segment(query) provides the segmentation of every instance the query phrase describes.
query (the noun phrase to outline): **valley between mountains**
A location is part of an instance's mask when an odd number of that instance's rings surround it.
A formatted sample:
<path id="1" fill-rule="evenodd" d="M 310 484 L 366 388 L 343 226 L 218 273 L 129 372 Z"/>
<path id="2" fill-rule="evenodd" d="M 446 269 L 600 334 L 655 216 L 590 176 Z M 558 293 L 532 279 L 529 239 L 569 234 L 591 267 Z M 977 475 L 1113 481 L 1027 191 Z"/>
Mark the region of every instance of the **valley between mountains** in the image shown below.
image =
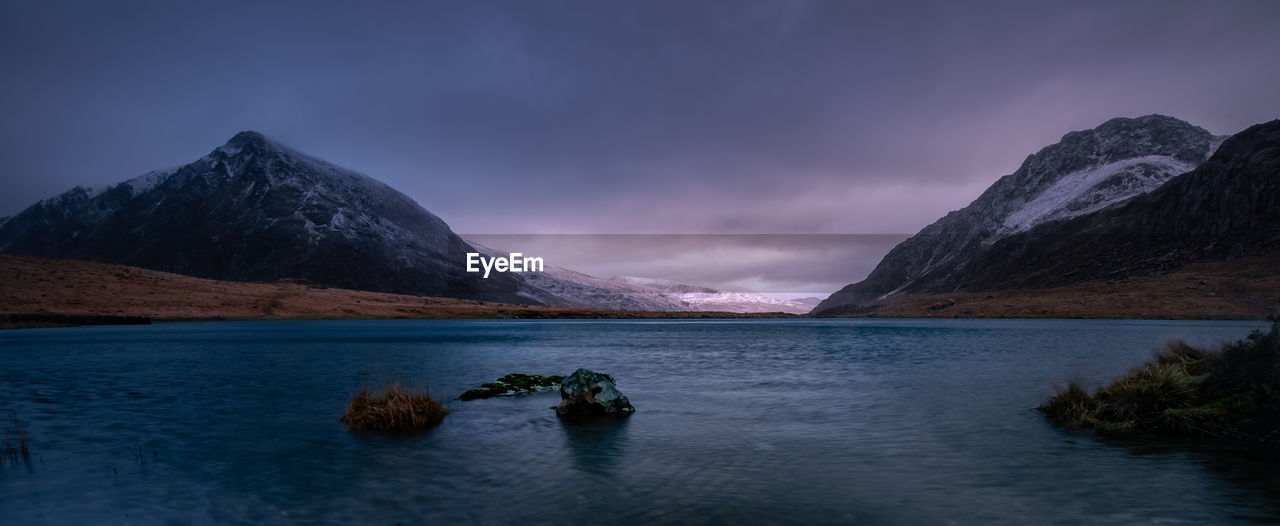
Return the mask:
<path id="1" fill-rule="evenodd" d="M 928 317 L 1262 318 L 1280 315 L 1280 120 L 1257 125 L 1232 136 L 1218 136 L 1173 117 L 1114 118 L 1092 130 L 1073 132 L 1031 156 L 1014 173 L 1001 178 L 968 206 L 950 213 L 893 248 L 866 278 L 839 290 L 817 304 L 747 292 L 721 290 L 651 277 L 596 277 L 553 265 L 544 272 L 495 274 L 488 279 L 464 272 L 460 263 L 470 251 L 496 255 L 498 250 L 469 242 L 411 198 L 373 178 L 302 153 L 255 132 L 242 132 L 195 162 L 99 188 L 77 187 L 0 221 L 0 314 L 87 314 L 168 319 L 406 317 L 585 317 L 786 315 Z"/>
<path id="2" fill-rule="evenodd" d="M 141 318 L 163 321 L 198 320 L 306 319 L 497 318 L 719 318 L 784 317 L 796 315 L 690 311 L 637 311 L 519 305 L 453 298 L 431 297 L 332 288 L 291 280 L 268 283 L 212 280 L 94 261 L 43 258 L 0 254 L 0 328 L 84 324 L 74 317 Z"/>

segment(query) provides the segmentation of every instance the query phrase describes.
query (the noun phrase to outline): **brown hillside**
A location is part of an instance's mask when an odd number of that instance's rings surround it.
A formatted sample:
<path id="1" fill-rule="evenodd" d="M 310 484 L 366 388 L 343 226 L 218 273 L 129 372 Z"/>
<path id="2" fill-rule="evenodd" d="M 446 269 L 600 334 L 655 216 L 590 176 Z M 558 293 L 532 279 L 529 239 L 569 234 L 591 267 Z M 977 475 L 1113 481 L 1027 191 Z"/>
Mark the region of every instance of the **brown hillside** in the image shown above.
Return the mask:
<path id="1" fill-rule="evenodd" d="M 525 306 L 445 298 L 425 297 L 316 287 L 294 282 L 252 283 L 211 280 L 93 261 L 56 259 L 0 254 L 0 314 L 43 314 L 107 316 L 139 316 L 162 320 L 199 319 L 368 318 L 589 318 L 612 317 L 790 317 L 784 314 L 757 315 L 732 313 L 679 312 L 643 312 Z"/>
<path id="2" fill-rule="evenodd" d="M 1160 276 L 1041 289 L 998 290 L 986 292 L 904 296 L 859 312 L 853 309 L 824 313 L 839 316 L 1027 318 L 1178 318 L 1201 319 L 1262 319 L 1280 315 L 1280 277 L 1276 271 L 1280 264 L 1273 257 L 1189 266 L 1181 271 Z"/>

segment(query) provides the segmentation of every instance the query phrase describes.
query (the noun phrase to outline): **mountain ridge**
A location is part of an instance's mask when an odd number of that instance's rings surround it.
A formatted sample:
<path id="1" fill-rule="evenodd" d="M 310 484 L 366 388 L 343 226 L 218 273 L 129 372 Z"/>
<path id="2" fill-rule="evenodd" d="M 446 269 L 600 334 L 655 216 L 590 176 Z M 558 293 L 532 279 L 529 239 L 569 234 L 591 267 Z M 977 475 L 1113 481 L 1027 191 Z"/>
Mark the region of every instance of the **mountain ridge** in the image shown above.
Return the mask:
<path id="1" fill-rule="evenodd" d="M 1194 263 L 1260 257 L 1280 253 L 1280 119 L 1252 126 L 1226 140 L 1215 155 L 1191 171 L 1174 178 L 1157 189 L 1106 209 L 1056 224 L 1047 224 L 997 243 L 965 273 L 950 279 L 967 288 L 1050 286 L 1092 280 L 1121 279 L 1136 275 L 1154 275 Z M 1074 252 L 1071 259 L 1052 259 L 1054 253 Z M 1015 268 L 1036 269 L 1035 273 L 1019 272 Z M 1005 274 L 1001 280 L 993 279 L 992 274 Z"/>
<path id="2" fill-rule="evenodd" d="M 1280 158 L 1280 120 L 1255 125 L 1222 141 L 1208 159 L 1152 189 L 1089 213 L 1048 221 L 998 239 L 968 255 L 961 263 L 927 269 L 905 286 L 873 298 L 852 296 L 874 292 L 864 281 L 842 289 L 844 297 L 833 296 L 813 310 L 817 315 L 872 311 L 874 305 L 895 295 L 932 294 L 1046 288 L 1158 275 L 1193 264 L 1226 261 L 1236 258 L 1274 258 L 1280 251 Z"/>
<path id="3" fill-rule="evenodd" d="M 556 267 L 545 272 L 495 273 L 486 278 L 462 271 L 467 252 L 504 255 L 455 235 L 444 221 L 385 183 L 296 150 L 255 131 L 241 131 L 203 157 L 185 165 L 150 172 L 113 184 L 95 187 L 80 186 L 38 202 L 12 218 L 0 220 L 0 252 L 59 258 L 87 258 L 209 279 L 264 282 L 292 279 L 335 288 L 564 307 L 634 311 L 665 311 L 808 312 L 804 306 L 757 295 L 733 293 L 721 298 L 721 291 L 689 285 L 636 278 L 603 279 Z"/>
<path id="4" fill-rule="evenodd" d="M 1093 129 L 1066 133 L 1060 141 L 1029 155 L 1014 173 L 1001 177 L 966 207 L 950 212 L 892 249 L 864 280 L 842 288 L 819 304 L 812 312 L 819 312 L 841 305 L 870 305 L 889 295 L 909 291 L 920 278 L 931 273 L 961 267 L 1002 238 L 1042 224 L 1090 213 L 1150 191 L 1209 157 L 1219 138 L 1200 128 L 1172 117 L 1154 114 L 1135 118 L 1113 118 Z"/>
<path id="5" fill-rule="evenodd" d="M 508 274 L 485 280 L 462 272 L 461 255 L 473 250 L 445 222 L 408 197 L 376 179 L 299 152 L 254 131 L 242 131 L 200 159 L 174 169 L 154 171 L 101 189 L 78 187 L 39 202 L 0 224 L 0 251 L 47 257 L 91 258 L 205 278 L 240 281 L 273 281 L 287 277 L 351 289 L 527 303 L 528 299 L 516 293 L 522 283 Z"/>

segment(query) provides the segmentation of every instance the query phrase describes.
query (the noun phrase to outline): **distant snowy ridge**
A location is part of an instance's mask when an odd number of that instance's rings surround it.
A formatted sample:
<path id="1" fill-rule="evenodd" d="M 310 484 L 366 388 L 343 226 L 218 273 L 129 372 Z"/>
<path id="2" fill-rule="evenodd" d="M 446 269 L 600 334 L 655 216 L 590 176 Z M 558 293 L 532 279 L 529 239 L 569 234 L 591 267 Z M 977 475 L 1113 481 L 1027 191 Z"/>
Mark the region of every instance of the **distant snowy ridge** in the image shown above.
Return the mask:
<path id="1" fill-rule="evenodd" d="M 154 188 L 163 182 L 169 177 L 176 173 L 180 167 L 175 167 L 163 170 L 156 170 L 128 180 L 121 184 L 128 185 L 133 195 L 139 195 Z"/>
<path id="2" fill-rule="evenodd" d="M 746 313 L 782 312 L 797 314 L 803 314 L 812 309 L 813 304 L 792 300 L 773 298 L 756 293 L 744 292 L 729 292 L 699 293 L 695 292 L 675 295 L 680 301 L 692 307 L 686 310 L 741 312 Z"/>
<path id="3" fill-rule="evenodd" d="M 726 292 L 707 287 L 660 279 L 628 276 L 618 276 L 604 279 L 549 264 L 544 272 L 525 272 L 520 275 L 531 288 L 520 292 L 531 300 L 548 305 L 568 307 L 652 311 L 705 311 L 751 313 L 781 312 L 802 315 L 812 308 L 812 304 L 774 298 L 761 294 L 745 292 Z M 506 253 L 469 240 L 469 244 L 488 256 L 500 256 Z"/>
<path id="4" fill-rule="evenodd" d="M 610 282 L 626 284 L 646 290 L 667 293 L 684 294 L 688 293 L 697 294 L 717 294 L 722 292 L 712 288 L 682 283 L 670 280 L 630 276 L 616 276 L 609 278 Z"/>

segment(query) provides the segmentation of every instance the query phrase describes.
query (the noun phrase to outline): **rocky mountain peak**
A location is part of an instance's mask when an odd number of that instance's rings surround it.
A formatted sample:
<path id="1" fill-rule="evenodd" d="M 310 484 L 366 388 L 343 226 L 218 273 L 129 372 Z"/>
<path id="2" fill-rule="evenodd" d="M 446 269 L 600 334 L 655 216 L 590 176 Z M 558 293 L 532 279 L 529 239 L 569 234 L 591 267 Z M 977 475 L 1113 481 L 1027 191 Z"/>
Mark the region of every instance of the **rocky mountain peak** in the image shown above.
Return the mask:
<path id="1" fill-rule="evenodd" d="M 177 168 L 158 171 L 99 189 L 76 189 L 28 208 L 0 226 L 0 250 L 27 255 L 91 258 L 193 276 L 236 281 L 272 281 L 288 277 L 343 288 L 524 303 L 526 298 L 517 293 L 523 282 L 509 274 L 485 280 L 462 271 L 462 255 L 473 250 L 442 221 L 412 199 L 376 179 L 299 152 L 252 131 L 244 131 L 200 159 Z"/>
<path id="2" fill-rule="evenodd" d="M 226 144 L 235 146 L 260 145 L 274 142 L 263 134 L 259 132 L 251 130 L 245 130 L 238 133 L 228 140 Z"/>
<path id="3" fill-rule="evenodd" d="M 256 131 L 246 130 L 238 133 L 221 146 L 212 151 L 208 157 L 218 160 L 226 160 L 232 158 L 254 157 L 266 154 L 301 155 L 293 150 Z"/>
<path id="4" fill-rule="evenodd" d="M 820 305 L 819 310 L 841 304 L 860 304 L 913 287 L 966 266 L 972 258 L 1003 238 L 1049 223 L 1088 214 L 1152 191 L 1179 174 L 1192 170 L 1209 157 L 1219 140 L 1206 130 L 1176 118 L 1155 114 L 1132 118 L 1112 118 L 1093 129 L 1066 133 L 1061 140 L 1029 156 L 1015 172 L 1000 178 L 969 205 L 940 219 L 893 249 L 864 281 L 841 290 Z"/>
<path id="5" fill-rule="evenodd" d="M 1029 157 L 1013 176 L 1024 175 L 1018 179 L 1028 182 L 1040 180 L 1043 174 L 1059 175 L 1142 156 L 1163 156 L 1185 163 L 1197 164 L 1208 157 L 1214 137 L 1206 130 L 1176 118 L 1155 114 L 1134 118 L 1113 118 L 1093 129 L 1066 133 L 1058 143 L 1046 147 Z"/>

